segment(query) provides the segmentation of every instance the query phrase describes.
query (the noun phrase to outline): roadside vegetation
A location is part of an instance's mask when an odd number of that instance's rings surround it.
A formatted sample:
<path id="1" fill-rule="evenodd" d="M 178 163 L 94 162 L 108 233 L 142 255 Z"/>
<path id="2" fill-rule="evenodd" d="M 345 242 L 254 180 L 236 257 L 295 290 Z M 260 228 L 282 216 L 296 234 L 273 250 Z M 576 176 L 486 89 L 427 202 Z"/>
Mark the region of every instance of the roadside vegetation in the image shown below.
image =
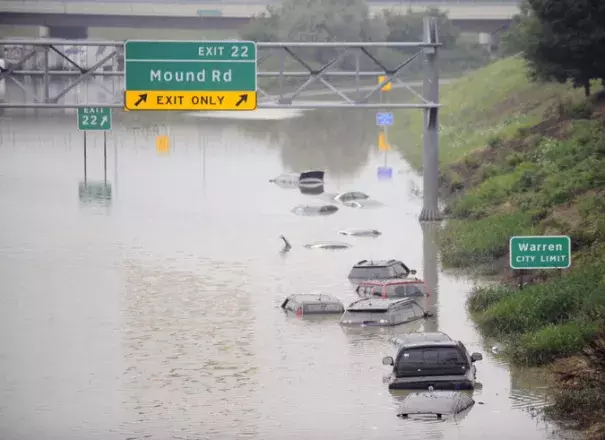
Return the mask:
<path id="1" fill-rule="evenodd" d="M 422 18 L 427 15 L 436 15 L 439 19 L 441 40 L 443 44 L 441 66 L 443 73 L 448 76 L 456 76 L 487 64 L 490 58 L 487 50 L 479 44 L 476 35 L 472 41 L 454 27 L 446 14 L 434 9 L 421 12 L 398 13 L 395 9 L 385 10 L 380 16 L 370 17 L 368 4 L 363 0 L 286 0 L 277 6 L 270 5 L 265 12 L 256 17 L 251 23 L 240 31 L 240 38 L 260 42 L 290 41 L 295 42 L 313 42 L 356 41 L 381 42 L 422 41 Z M 292 51 L 313 68 L 318 68 L 332 60 L 341 52 L 342 48 L 298 49 Z M 375 48 L 368 51 L 388 68 L 394 68 L 418 50 L 402 49 L 396 50 Z M 348 54 L 339 60 L 331 70 L 354 71 L 357 65 L 354 54 Z M 421 63 L 414 61 L 407 66 L 401 77 L 408 81 L 421 79 Z M 261 63 L 261 71 L 279 71 L 281 66 L 277 53 Z M 359 60 L 361 71 L 384 71 L 369 57 L 363 53 Z M 284 61 L 286 71 L 306 71 L 306 69 L 291 57 L 287 56 Z M 339 80 L 334 77 L 327 78 L 334 85 L 352 84 L 353 79 Z M 303 83 L 304 79 L 291 79 L 287 81 L 289 89 Z M 274 86 L 275 80 L 263 79 L 260 87 Z M 365 84 L 376 85 L 376 78 L 364 79 Z M 318 87 L 325 88 L 318 80 Z"/>
<path id="2" fill-rule="evenodd" d="M 549 8 L 546 1 L 532 0 L 523 6 L 523 11 L 505 38 L 505 52 L 519 54 L 492 63 L 441 89 L 440 139 L 441 187 L 448 219 L 440 235 L 442 261 L 445 266 L 498 276 L 502 282 L 494 286 L 478 288 L 469 297 L 468 306 L 485 335 L 503 340 L 512 363 L 527 365 L 548 365 L 558 379 L 549 413 L 585 428 L 592 439 L 605 439 L 605 241 L 605 94 L 602 89 L 605 76 L 605 59 L 593 57 L 595 53 L 605 53 L 605 5 L 582 1 L 557 8 Z M 570 235 L 572 242 L 572 269 L 537 271 L 523 274 L 524 288 L 519 288 L 520 274 L 509 270 L 508 247 L 511 235 Z M 422 112 L 405 111 L 396 117 L 407 122 L 392 131 L 405 156 L 417 167 L 421 167 Z"/>

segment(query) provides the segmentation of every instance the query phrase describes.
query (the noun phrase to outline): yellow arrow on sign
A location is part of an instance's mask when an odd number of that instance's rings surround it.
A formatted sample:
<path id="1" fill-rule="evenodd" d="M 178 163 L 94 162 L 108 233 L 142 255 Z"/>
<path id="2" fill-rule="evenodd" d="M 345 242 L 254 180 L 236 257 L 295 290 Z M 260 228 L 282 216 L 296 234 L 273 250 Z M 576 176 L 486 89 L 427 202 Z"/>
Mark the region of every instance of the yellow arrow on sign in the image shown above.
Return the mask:
<path id="1" fill-rule="evenodd" d="M 243 91 L 211 92 L 197 91 L 137 91 L 127 90 L 124 94 L 125 96 L 124 107 L 131 111 L 147 111 L 151 110 L 162 111 L 196 111 L 205 110 L 214 111 L 225 110 L 246 111 L 255 110 L 257 106 L 257 92 Z"/>
<path id="2" fill-rule="evenodd" d="M 378 141 L 378 145 L 379 151 L 391 151 L 391 146 L 386 139 L 385 133 L 383 132 L 379 134 Z"/>

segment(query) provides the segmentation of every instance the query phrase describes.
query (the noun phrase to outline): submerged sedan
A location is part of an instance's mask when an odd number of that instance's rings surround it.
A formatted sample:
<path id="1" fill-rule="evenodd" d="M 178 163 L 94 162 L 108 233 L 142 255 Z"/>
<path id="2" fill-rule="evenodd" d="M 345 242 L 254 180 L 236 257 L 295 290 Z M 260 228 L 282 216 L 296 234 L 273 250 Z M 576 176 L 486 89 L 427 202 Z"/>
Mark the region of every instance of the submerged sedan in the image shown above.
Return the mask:
<path id="1" fill-rule="evenodd" d="M 367 299 L 361 299 L 351 303 L 341 318 L 341 324 L 348 326 L 395 326 L 427 317 L 432 315 L 424 310 L 413 298 L 385 299 L 379 298 L 369 298 Z"/>

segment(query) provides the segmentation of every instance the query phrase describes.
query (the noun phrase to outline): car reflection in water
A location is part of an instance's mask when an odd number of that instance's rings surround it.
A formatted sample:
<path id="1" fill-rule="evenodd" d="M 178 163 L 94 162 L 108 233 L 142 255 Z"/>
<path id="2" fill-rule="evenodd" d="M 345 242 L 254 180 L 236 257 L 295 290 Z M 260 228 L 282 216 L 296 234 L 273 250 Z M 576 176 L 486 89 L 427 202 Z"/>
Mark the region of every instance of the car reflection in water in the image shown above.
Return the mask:
<path id="1" fill-rule="evenodd" d="M 474 399 L 466 392 L 452 391 L 432 391 L 411 392 L 405 396 L 398 410 L 397 417 L 407 419 L 411 417 L 416 418 L 434 418 L 441 419 L 445 414 L 449 418 L 458 423 L 466 417 L 475 403 Z"/>

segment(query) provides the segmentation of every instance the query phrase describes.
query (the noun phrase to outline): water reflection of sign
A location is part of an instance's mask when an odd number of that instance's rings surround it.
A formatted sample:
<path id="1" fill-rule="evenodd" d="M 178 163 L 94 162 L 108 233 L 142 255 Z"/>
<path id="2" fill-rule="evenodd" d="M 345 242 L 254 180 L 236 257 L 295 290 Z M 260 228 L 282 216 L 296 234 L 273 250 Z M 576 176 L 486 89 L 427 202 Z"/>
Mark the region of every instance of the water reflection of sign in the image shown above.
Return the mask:
<path id="1" fill-rule="evenodd" d="M 169 137 L 165 135 L 160 135 L 156 137 L 156 149 L 158 153 L 160 153 L 164 154 L 169 152 Z"/>
<path id="2" fill-rule="evenodd" d="M 102 202 L 107 203 L 111 202 L 112 198 L 112 188 L 110 183 L 102 182 L 79 182 L 79 197 L 80 201 L 85 203 L 98 202 Z"/>
<path id="3" fill-rule="evenodd" d="M 394 122 L 393 121 L 393 113 L 389 112 L 378 112 L 376 115 L 376 122 L 378 126 L 392 126 Z"/>
<path id="4" fill-rule="evenodd" d="M 378 143 L 378 147 L 380 151 L 390 151 L 391 147 L 386 138 L 386 136 L 384 132 L 379 134 Z"/>
<path id="5" fill-rule="evenodd" d="M 391 180 L 393 175 L 393 170 L 391 167 L 381 166 L 377 168 L 377 175 L 379 180 Z"/>

